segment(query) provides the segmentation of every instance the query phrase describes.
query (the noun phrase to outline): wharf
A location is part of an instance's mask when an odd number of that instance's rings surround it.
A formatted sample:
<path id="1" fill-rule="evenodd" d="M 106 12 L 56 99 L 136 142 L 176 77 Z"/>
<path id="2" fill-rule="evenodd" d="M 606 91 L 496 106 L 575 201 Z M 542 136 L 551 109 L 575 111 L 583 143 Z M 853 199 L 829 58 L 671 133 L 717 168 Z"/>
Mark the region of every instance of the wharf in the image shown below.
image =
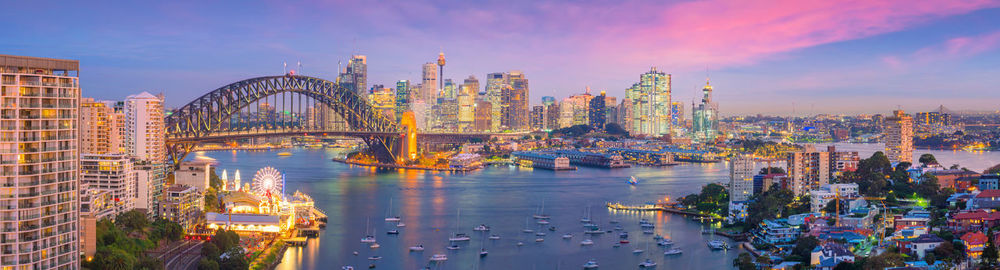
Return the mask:
<path id="1" fill-rule="evenodd" d="M 306 246 L 308 238 L 304 237 L 292 237 L 294 238 L 289 238 L 284 240 L 288 245 L 295 246 Z"/>
<path id="2" fill-rule="evenodd" d="M 714 217 L 708 215 L 697 213 L 689 212 L 678 209 L 671 207 L 669 207 L 665 204 L 651 204 L 633 205 L 629 205 L 618 203 L 613 203 L 609 202 L 605 204 L 609 209 L 628 211 L 660 211 L 703 219 L 714 219 Z"/>

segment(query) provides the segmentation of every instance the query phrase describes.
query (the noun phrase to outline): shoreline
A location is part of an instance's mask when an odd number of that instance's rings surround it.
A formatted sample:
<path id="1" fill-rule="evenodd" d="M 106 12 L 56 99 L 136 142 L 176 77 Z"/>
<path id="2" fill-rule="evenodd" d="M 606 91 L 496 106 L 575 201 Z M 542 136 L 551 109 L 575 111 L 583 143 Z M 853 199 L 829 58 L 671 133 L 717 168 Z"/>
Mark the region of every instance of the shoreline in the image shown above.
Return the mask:
<path id="1" fill-rule="evenodd" d="M 371 168 L 392 169 L 401 169 L 418 170 L 440 172 L 467 172 L 477 170 L 483 167 L 469 168 L 436 168 L 413 166 L 393 164 L 373 164 L 361 163 L 352 161 L 348 161 L 344 159 L 333 158 L 332 161 L 346 164 L 367 167 Z"/>

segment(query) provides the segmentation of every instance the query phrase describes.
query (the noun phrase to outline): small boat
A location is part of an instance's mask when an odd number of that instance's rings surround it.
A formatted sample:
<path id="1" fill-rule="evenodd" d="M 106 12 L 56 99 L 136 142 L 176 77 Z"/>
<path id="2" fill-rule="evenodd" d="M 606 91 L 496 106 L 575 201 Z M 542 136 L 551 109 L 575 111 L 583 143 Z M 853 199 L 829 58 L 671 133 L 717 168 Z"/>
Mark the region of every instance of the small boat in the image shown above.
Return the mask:
<path id="1" fill-rule="evenodd" d="M 644 252 L 644 250 L 642 249 L 634 249 L 632 252 L 635 254 L 640 254 Z"/>
<path id="2" fill-rule="evenodd" d="M 573 237 L 574 236 L 570 233 L 567 233 L 561 236 L 563 237 L 561 238 L 565 239 L 569 239 Z"/>
<path id="3" fill-rule="evenodd" d="M 409 247 L 409 250 L 412 251 L 423 251 L 424 249 L 425 248 L 421 245 L 416 245 L 418 246 L 413 246 Z"/>
<path id="4" fill-rule="evenodd" d="M 547 220 L 545 219 L 541 219 L 537 221 L 537 224 L 546 225 L 550 224 L 551 223 Z"/>
<path id="5" fill-rule="evenodd" d="M 605 231 L 597 230 L 590 230 L 588 231 L 583 232 L 586 234 L 601 234 L 605 233 Z"/>
<path id="6" fill-rule="evenodd" d="M 484 257 L 488 255 L 488 253 L 486 249 L 481 249 L 480 254 L 479 252 L 480 256 L 480 257 Z"/>
<path id="7" fill-rule="evenodd" d="M 619 243 L 623 244 L 627 244 L 631 242 L 630 241 L 626 239 L 623 239 L 619 241 Z"/>
<path id="8" fill-rule="evenodd" d="M 657 234 L 652 238 L 655 240 L 660 240 L 664 238 L 661 235 Z"/>
<path id="9" fill-rule="evenodd" d="M 342 268 L 340 269 L 345 270 L 354 270 L 354 267 L 352 266 L 342 266 Z"/>
<path id="10" fill-rule="evenodd" d="M 361 239 L 361 243 L 372 243 L 376 242 L 376 240 L 374 236 L 369 235 L 367 236 L 366 236 Z"/>
<path id="11" fill-rule="evenodd" d="M 527 217 L 525 221 L 525 226 L 522 232 L 527 233 L 533 233 L 534 231 L 534 230 L 529 228 L 529 225 Z"/>
<path id="12" fill-rule="evenodd" d="M 614 230 L 618 231 L 622 231 L 623 229 L 623 227 L 619 225 L 616 225 L 614 228 Z"/>
<path id="13" fill-rule="evenodd" d="M 599 267 L 598 263 L 594 259 L 590 260 L 586 263 L 583 266 L 584 269 L 595 269 Z"/>
<path id="14" fill-rule="evenodd" d="M 544 200 L 543 200 L 538 212 L 535 214 L 533 216 L 534 219 L 548 219 L 551 217 L 548 215 L 544 214 Z"/>
<path id="15" fill-rule="evenodd" d="M 589 223 L 593 221 L 590 218 L 584 217 L 580 219 L 581 223 Z"/>
<path id="16" fill-rule="evenodd" d="M 356 256 L 360 254 L 359 253 L 358 251 L 354 251 L 353 254 L 354 255 Z"/>
<path id="17" fill-rule="evenodd" d="M 378 255 L 374 256 L 368 257 L 368 260 L 379 260 L 383 258 L 380 256 L 376 256 Z"/>
<path id="18" fill-rule="evenodd" d="M 622 244 L 616 243 L 612 245 L 614 248 L 618 248 L 622 246 L 620 245 Z"/>
<path id="19" fill-rule="evenodd" d="M 396 227 L 406 227 L 406 224 L 402 222 L 398 222 L 400 223 L 397 223 Z"/>
<path id="20" fill-rule="evenodd" d="M 614 224 L 620 223 L 618 222 L 620 221 L 613 219 L 609 221 L 609 223 Z"/>
<path id="21" fill-rule="evenodd" d="M 276 155 L 284 157 L 286 156 L 290 156 L 293 154 L 290 152 L 281 152 Z"/>
<path id="22" fill-rule="evenodd" d="M 538 232 L 537 231 L 536 236 L 544 236 L 547 234 L 543 232 Z"/>
<path id="23" fill-rule="evenodd" d="M 371 249 L 376 249 L 380 247 L 381 246 L 377 243 L 374 243 L 371 245 L 370 246 Z"/>
<path id="24" fill-rule="evenodd" d="M 587 223 L 582 226 L 585 228 L 595 230 L 599 229 L 599 226 L 595 224 L 591 223 Z"/>
<path id="25" fill-rule="evenodd" d="M 373 263 L 368 266 L 369 269 L 373 269 L 376 268 L 376 265 Z"/>
<path id="26" fill-rule="evenodd" d="M 655 228 L 655 225 L 650 223 L 644 223 L 640 225 L 642 228 Z"/>
<path id="27" fill-rule="evenodd" d="M 486 224 L 482 224 L 472 229 L 475 231 L 489 231 L 490 229 L 490 227 L 485 225 Z"/>
<path id="28" fill-rule="evenodd" d="M 674 244 L 674 243 L 672 240 L 668 239 L 664 239 L 658 242 L 657 241 L 657 245 L 662 246 L 670 246 Z"/>
<path id="29" fill-rule="evenodd" d="M 595 243 L 590 239 L 586 239 L 582 241 L 579 243 L 583 246 L 593 245 Z"/>
<path id="30" fill-rule="evenodd" d="M 727 243 L 723 241 L 719 240 L 713 240 L 707 243 L 708 247 L 709 247 L 714 250 L 724 250 L 729 248 Z"/>
<path id="31" fill-rule="evenodd" d="M 623 232 L 619 234 L 619 237 L 623 239 L 627 239 L 629 236 L 628 232 Z"/>
<path id="32" fill-rule="evenodd" d="M 527 233 L 532 233 L 535 231 L 532 229 L 523 229 L 522 232 Z"/>
<path id="33" fill-rule="evenodd" d="M 451 245 L 447 247 L 445 247 L 449 250 L 457 250 L 461 248 L 457 245 L 453 244 L 454 245 Z"/>
<path id="34" fill-rule="evenodd" d="M 536 237 L 535 242 L 543 242 L 544 240 L 544 238 L 537 238 Z"/>
<path id="35" fill-rule="evenodd" d="M 524 244 L 524 243 L 519 241 L 519 242 L 516 243 L 517 246 L 523 246 Z"/>
<path id="36" fill-rule="evenodd" d="M 656 266 L 657 264 L 657 263 L 647 258 L 645 261 L 639 264 L 639 267 L 644 268 L 651 268 Z"/>
<path id="37" fill-rule="evenodd" d="M 398 222 L 402 219 L 398 216 L 392 216 L 392 208 L 393 204 L 392 202 L 392 198 L 390 198 L 390 204 L 388 210 L 388 214 L 386 218 L 385 219 L 386 222 Z"/>
<path id="38" fill-rule="evenodd" d="M 387 231 L 387 234 L 392 235 L 400 234 L 399 233 L 399 231 L 397 230 L 391 230 Z"/>
<path id="39" fill-rule="evenodd" d="M 463 233 L 456 233 L 453 237 L 449 237 L 449 241 L 454 241 L 452 242 L 459 241 L 470 241 L 471 239 L 469 236 Z"/>
<path id="40" fill-rule="evenodd" d="M 430 257 L 430 261 L 445 261 L 447 260 L 447 256 L 444 254 L 435 254 Z"/>
<path id="41" fill-rule="evenodd" d="M 645 229 L 647 230 L 642 230 L 643 234 L 654 234 L 654 231 L 653 230 Z"/>
<path id="42" fill-rule="evenodd" d="M 638 184 L 638 180 L 635 176 L 631 176 L 627 181 L 628 184 L 632 185 L 636 185 Z"/>
<path id="43" fill-rule="evenodd" d="M 554 231 L 552 232 L 556 231 L 556 227 L 552 226 L 554 227 L 549 227 L 548 230 L 550 231 Z"/>
<path id="44" fill-rule="evenodd" d="M 492 235 L 487 238 L 491 240 L 498 240 L 502 238 L 499 235 L 495 234 Z"/>
<path id="45" fill-rule="evenodd" d="M 677 248 L 673 248 L 664 252 L 664 255 L 678 255 L 682 254 L 682 250 Z"/>

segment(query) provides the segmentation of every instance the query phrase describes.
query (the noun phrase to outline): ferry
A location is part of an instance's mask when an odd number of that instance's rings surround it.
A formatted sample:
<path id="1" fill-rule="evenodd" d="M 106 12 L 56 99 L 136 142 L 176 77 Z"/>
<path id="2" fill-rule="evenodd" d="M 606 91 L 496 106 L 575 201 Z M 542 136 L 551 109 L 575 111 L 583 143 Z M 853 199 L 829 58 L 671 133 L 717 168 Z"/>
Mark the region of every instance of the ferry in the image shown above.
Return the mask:
<path id="1" fill-rule="evenodd" d="M 719 240 L 713 240 L 707 243 L 708 247 L 709 247 L 714 250 L 724 250 L 729 248 L 728 244 L 726 242 Z"/>
<path id="2" fill-rule="evenodd" d="M 293 154 L 290 152 L 281 152 L 276 155 L 283 157 L 291 156 Z"/>

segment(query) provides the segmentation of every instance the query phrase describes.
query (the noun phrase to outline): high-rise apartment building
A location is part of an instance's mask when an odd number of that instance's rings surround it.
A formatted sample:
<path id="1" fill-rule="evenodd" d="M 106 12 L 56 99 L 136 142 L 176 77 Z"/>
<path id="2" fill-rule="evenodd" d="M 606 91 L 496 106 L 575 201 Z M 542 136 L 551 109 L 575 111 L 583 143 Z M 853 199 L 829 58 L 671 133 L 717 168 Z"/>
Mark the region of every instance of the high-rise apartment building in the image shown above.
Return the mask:
<path id="1" fill-rule="evenodd" d="M 396 111 L 395 107 L 396 101 L 396 95 L 393 88 L 387 88 L 382 85 L 374 85 L 370 91 L 369 100 L 375 110 L 381 112 L 384 117 L 391 120 L 396 120 Z"/>
<path id="2" fill-rule="evenodd" d="M 0 243 L 0 261 L 5 269 L 78 269 L 80 253 L 79 232 L 78 135 L 78 119 L 80 95 L 79 76 L 79 61 L 72 60 L 0 55 L 0 97 L 3 101 L 0 137 L 0 180 L 4 184 L 0 191 L 0 225 L 3 230 Z"/>
<path id="3" fill-rule="evenodd" d="M 96 190 L 107 192 L 112 200 L 107 203 L 114 215 L 135 209 L 136 185 L 136 173 L 133 168 L 134 166 L 133 161 L 127 156 L 123 154 L 82 154 L 80 162 L 80 170 L 81 188 L 87 190 Z"/>
<path id="4" fill-rule="evenodd" d="M 683 131 L 685 119 L 685 112 L 684 107 L 682 102 L 671 102 L 671 125 L 673 129 L 672 134 L 683 134 Z"/>
<path id="5" fill-rule="evenodd" d="M 705 85 L 702 90 L 704 96 L 700 103 L 695 108 L 695 104 L 692 104 L 692 139 L 693 139 L 699 142 L 707 142 L 714 141 L 718 135 L 718 105 L 712 102 L 712 93 L 713 89 L 707 80 Z"/>
<path id="6" fill-rule="evenodd" d="M 123 154 L 126 148 L 124 133 L 123 129 L 125 120 L 125 114 L 118 112 L 104 102 L 96 102 L 91 98 L 82 98 L 80 105 L 80 152 L 90 154 Z"/>
<path id="7" fill-rule="evenodd" d="M 901 110 L 895 110 L 893 115 L 885 118 L 884 136 L 885 148 L 885 154 L 892 163 L 905 162 L 913 163 L 913 118 Z"/>
<path id="8" fill-rule="evenodd" d="M 753 183 L 756 172 L 753 158 L 749 155 L 742 154 L 732 157 L 729 164 L 730 170 L 730 192 L 729 197 L 731 202 L 741 202 L 748 201 L 753 194 Z"/>
<path id="9" fill-rule="evenodd" d="M 555 100 L 554 97 L 548 97 L 552 99 L 550 101 L 543 98 L 543 106 L 545 106 L 545 125 L 544 129 L 549 130 L 554 130 L 559 128 L 560 106 Z"/>
<path id="10" fill-rule="evenodd" d="M 944 126 L 951 125 L 952 119 L 951 114 L 945 112 L 943 105 L 938 111 L 926 112 L 920 112 L 916 113 L 915 122 L 917 124 L 923 125 L 940 126 Z"/>
<path id="11" fill-rule="evenodd" d="M 165 183 L 167 172 L 163 100 L 146 92 L 127 97 L 125 103 L 126 125 L 127 129 L 126 144 L 130 154 L 136 161 L 135 169 L 137 174 L 136 183 L 136 208 L 148 211 L 151 216 L 157 216 L 159 200 Z"/>
<path id="12" fill-rule="evenodd" d="M 633 102 L 628 98 L 624 98 L 617 108 L 618 112 L 616 121 L 622 128 L 631 133 L 633 128 L 635 127 L 633 122 L 634 118 L 633 112 L 634 114 Z"/>
<path id="13" fill-rule="evenodd" d="M 786 157 L 787 171 L 790 183 L 787 187 L 797 196 L 801 196 L 807 194 L 811 190 L 819 188 L 821 185 L 830 183 L 830 158 L 828 152 L 823 152 L 817 151 L 813 146 L 807 146 L 804 151 L 788 153 Z"/>
<path id="14" fill-rule="evenodd" d="M 545 107 L 542 105 L 537 105 L 532 107 L 529 118 L 530 124 L 530 128 L 533 130 L 539 130 L 543 129 L 545 121 Z"/>
<path id="15" fill-rule="evenodd" d="M 626 90 L 626 98 L 632 102 L 632 124 L 631 133 L 637 135 L 645 135 L 656 136 L 669 135 L 671 128 L 671 75 L 660 71 L 657 71 L 654 66 L 649 72 L 645 73 L 640 76 L 640 81 Z"/>

